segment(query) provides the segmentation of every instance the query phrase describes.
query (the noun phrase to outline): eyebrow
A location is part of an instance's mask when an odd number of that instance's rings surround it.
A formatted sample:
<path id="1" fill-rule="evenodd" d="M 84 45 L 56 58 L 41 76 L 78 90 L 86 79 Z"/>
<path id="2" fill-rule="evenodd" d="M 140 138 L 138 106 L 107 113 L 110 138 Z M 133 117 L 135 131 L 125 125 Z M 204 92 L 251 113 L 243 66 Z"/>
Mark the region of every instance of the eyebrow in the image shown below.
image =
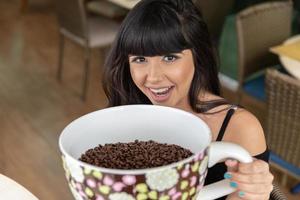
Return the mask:
<path id="1" fill-rule="evenodd" d="M 145 57 L 147 56 L 137 55 L 128 55 L 129 58 L 134 57 Z"/>
<path id="2" fill-rule="evenodd" d="M 182 52 L 184 51 L 180 52 L 175 52 L 162 55 L 155 55 L 158 56 L 163 56 L 173 54 L 180 54 L 184 55 L 185 53 Z M 134 57 L 153 57 L 155 56 L 151 56 L 137 55 L 128 55 L 129 58 Z"/>

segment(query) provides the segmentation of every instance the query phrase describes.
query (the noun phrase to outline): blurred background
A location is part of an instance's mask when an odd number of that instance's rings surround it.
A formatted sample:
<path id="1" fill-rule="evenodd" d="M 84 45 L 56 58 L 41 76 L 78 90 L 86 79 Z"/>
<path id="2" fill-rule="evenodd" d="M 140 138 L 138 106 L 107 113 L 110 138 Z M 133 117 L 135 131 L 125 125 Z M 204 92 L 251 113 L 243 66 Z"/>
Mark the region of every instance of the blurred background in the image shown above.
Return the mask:
<path id="1" fill-rule="evenodd" d="M 103 70 L 103 63 L 120 24 L 128 12 L 135 4 L 137 0 L 0 0 L 0 173 L 15 180 L 41 199 L 56 199 L 71 200 L 72 198 L 65 180 L 58 145 L 58 137 L 63 128 L 73 120 L 85 114 L 105 107 L 106 99 L 101 84 L 101 77 Z M 275 175 L 275 182 L 290 200 L 300 199 L 300 49 L 300 1 L 242 0 L 193 0 L 202 13 L 212 36 L 212 40 L 219 54 L 220 77 L 223 96 L 234 103 L 240 104 L 255 114 L 263 125 L 266 134 L 268 145 L 271 151 L 271 168 Z"/>

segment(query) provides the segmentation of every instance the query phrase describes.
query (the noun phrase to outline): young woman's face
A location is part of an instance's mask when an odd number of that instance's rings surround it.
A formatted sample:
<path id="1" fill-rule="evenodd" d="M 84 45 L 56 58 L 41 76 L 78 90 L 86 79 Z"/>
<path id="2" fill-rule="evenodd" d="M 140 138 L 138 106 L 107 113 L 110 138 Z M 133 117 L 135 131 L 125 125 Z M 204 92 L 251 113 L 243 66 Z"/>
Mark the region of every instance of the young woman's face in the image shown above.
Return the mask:
<path id="1" fill-rule="evenodd" d="M 148 57 L 144 56 L 132 55 L 129 56 L 130 72 L 133 80 L 136 85 L 150 100 L 154 105 L 160 105 L 179 108 L 187 108 L 189 104 L 188 101 L 188 93 L 190 88 L 194 73 L 195 69 L 191 50 L 184 50 L 183 52 L 177 53 L 160 56 Z"/>

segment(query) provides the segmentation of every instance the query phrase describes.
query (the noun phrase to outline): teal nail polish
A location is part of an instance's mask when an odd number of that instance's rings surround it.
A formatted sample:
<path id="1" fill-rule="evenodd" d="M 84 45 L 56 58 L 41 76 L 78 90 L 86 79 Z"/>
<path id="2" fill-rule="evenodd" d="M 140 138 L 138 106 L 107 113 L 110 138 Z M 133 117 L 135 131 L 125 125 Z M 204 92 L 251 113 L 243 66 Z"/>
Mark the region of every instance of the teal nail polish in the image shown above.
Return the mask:
<path id="1" fill-rule="evenodd" d="M 227 179 L 231 179 L 232 177 L 233 176 L 229 173 L 227 171 L 224 175 L 224 178 Z"/>
<path id="2" fill-rule="evenodd" d="M 245 195 L 246 194 L 242 191 L 239 191 L 238 193 L 239 197 L 244 197 Z"/>
<path id="3" fill-rule="evenodd" d="M 235 182 L 230 182 L 230 186 L 234 188 L 237 188 L 238 184 Z"/>

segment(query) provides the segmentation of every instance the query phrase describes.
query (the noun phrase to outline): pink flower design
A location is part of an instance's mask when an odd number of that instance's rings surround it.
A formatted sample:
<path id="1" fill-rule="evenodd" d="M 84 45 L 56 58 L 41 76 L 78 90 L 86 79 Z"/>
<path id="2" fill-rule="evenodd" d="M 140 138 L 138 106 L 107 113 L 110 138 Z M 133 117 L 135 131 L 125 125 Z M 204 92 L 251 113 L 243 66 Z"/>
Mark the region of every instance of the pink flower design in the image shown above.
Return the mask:
<path id="1" fill-rule="evenodd" d="M 190 178 L 190 185 L 191 187 L 195 186 L 197 181 L 197 177 L 195 176 L 194 176 Z"/>
<path id="2" fill-rule="evenodd" d="M 101 195 L 97 195 L 96 200 L 105 200 Z"/>
<path id="3" fill-rule="evenodd" d="M 124 186 L 125 188 L 125 184 L 121 182 L 115 182 L 117 183 L 113 184 L 112 188 L 113 186 L 113 188 L 116 192 L 120 192 L 123 188 Z"/>
<path id="4" fill-rule="evenodd" d="M 80 191 L 81 189 L 82 191 L 82 185 L 80 183 L 76 183 L 76 189 Z"/>
<path id="5" fill-rule="evenodd" d="M 136 183 L 136 179 L 135 176 L 125 175 L 125 177 L 124 175 L 122 179 L 123 181 L 126 185 L 132 185 Z"/>
<path id="6" fill-rule="evenodd" d="M 176 200 L 177 199 L 181 196 L 181 192 L 178 192 L 172 196 L 172 200 Z"/>
<path id="7" fill-rule="evenodd" d="M 92 179 L 88 179 L 87 181 L 87 185 L 92 188 L 95 188 L 96 186 L 96 182 Z"/>
<path id="8" fill-rule="evenodd" d="M 189 175 L 190 171 L 188 169 L 184 169 L 186 170 L 183 170 L 181 175 L 184 179 L 185 178 Z"/>
<path id="9" fill-rule="evenodd" d="M 198 160 L 202 160 L 204 156 L 204 153 L 202 152 L 198 154 L 197 157 Z"/>
<path id="10" fill-rule="evenodd" d="M 168 195 L 172 196 L 173 195 L 176 193 L 176 187 L 172 188 L 168 193 Z"/>
<path id="11" fill-rule="evenodd" d="M 80 196 L 84 198 L 86 198 L 86 195 L 83 191 L 79 191 Z"/>
<path id="12" fill-rule="evenodd" d="M 114 182 L 109 176 L 105 176 L 103 182 L 104 184 L 109 186 L 113 185 L 113 181 Z"/>
<path id="13" fill-rule="evenodd" d="M 197 190 L 198 192 L 203 188 L 203 184 L 202 186 L 201 184 L 197 186 Z"/>

